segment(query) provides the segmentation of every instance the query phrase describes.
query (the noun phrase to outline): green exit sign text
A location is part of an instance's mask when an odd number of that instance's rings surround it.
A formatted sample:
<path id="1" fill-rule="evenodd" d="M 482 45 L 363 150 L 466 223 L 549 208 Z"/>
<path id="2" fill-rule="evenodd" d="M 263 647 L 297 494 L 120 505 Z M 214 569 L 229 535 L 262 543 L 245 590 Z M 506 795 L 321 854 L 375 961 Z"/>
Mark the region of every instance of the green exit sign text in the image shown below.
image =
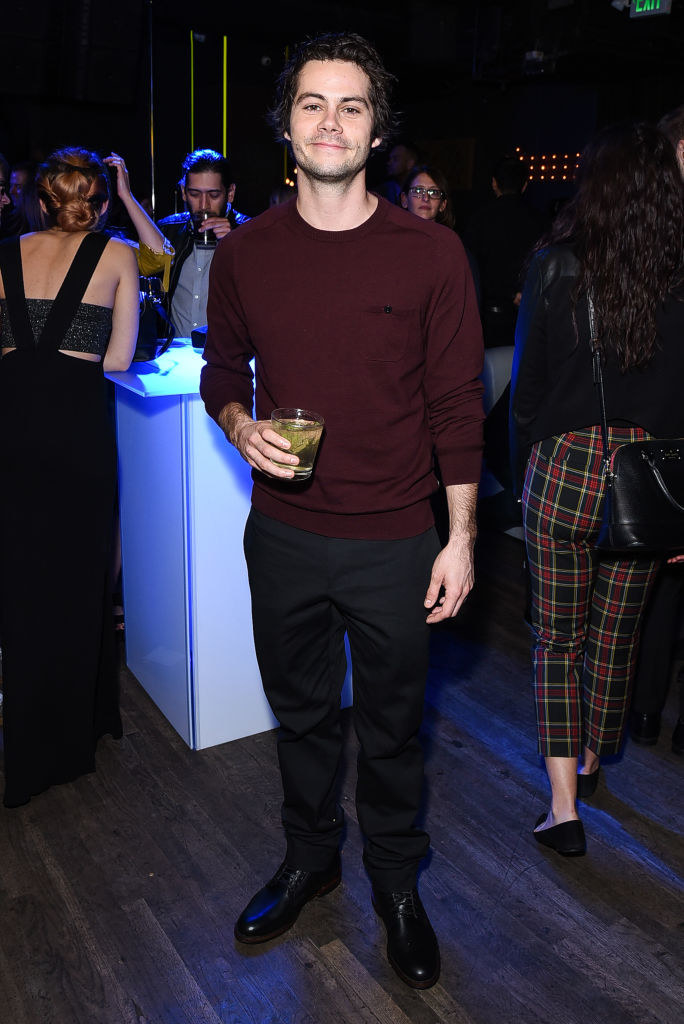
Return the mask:
<path id="1" fill-rule="evenodd" d="M 670 13 L 671 9 L 671 0 L 631 0 L 630 18 L 635 18 L 653 15 Z"/>

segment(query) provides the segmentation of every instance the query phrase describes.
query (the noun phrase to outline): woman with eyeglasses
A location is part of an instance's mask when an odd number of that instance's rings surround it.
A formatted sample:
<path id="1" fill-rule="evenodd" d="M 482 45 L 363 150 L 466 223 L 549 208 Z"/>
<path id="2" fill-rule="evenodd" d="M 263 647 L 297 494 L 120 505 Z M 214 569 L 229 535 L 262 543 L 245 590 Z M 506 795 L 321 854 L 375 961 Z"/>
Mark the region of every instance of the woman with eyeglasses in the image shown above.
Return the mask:
<path id="1" fill-rule="evenodd" d="M 95 154 L 72 147 L 53 153 L 38 172 L 36 185 L 47 229 L 4 241 L 0 247 L 0 639 L 3 655 L 5 806 L 19 806 L 51 785 L 70 781 L 94 769 L 96 740 L 106 733 L 121 736 L 109 578 L 115 494 L 116 459 L 103 370 L 127 370 L 133 354 L 138 327 L 138 271 L 133 248 L 102 233 L 109 202 L 109 184 L 105 166 Z"/>
<path id="2" fill-rule="evenodd" d="M 449 197 L 447 177 L 438 169 L 426 163 L 412 168 L 408 177 L 405 181 L 400 196 L 400 201 L 403 208 L 424 219 L 454 228 L 454 220 Z"/>
<path id="3" fill-rule="evenodd" d="M 413 167 L 405 181 L 400 194 L 401 205 L 411 213 L 422 218 L 455 230 L 455 222 L 448 189 L 448 182 L 444 173 L 433 165 L 424 164 Z M 475 288 L 478 304 L 480 303 L 480 282 L 477 264 L 469 249 L 464 246 Z"/>

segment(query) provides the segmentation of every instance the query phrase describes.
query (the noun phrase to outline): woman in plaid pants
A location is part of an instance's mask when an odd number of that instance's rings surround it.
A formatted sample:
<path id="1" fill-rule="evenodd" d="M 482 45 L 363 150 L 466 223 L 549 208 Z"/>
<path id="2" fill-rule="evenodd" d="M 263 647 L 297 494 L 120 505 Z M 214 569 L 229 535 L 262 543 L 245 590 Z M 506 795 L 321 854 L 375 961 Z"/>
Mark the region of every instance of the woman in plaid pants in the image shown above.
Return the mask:
<path id="1" fill-rule="evenodd" d="M 682 180 L 671 143 L 652 126 L 637 124 L 606 129 L 585 151 L 576 195 L 535 252 L 526 281 L 517 325 L 511 401 L 511 437 L 514 472 L 522 505 L 532 595 L 533 667 L 539 750 L 544 755 L 552 793 L 550 810 L 539 818 L 534 834 L 539 842 L 564 854 L 584 854 L 586 842 L 575 799 L 589 797 L 597 787 L 600 756 L 617 753 L 621 745 L 642 615 L 658 562 L 646 557 L 635 558 L 599 553 L 594 546 L 601 521 L 604 484 L 598 398 L 593 383 L 587 294 L 591 293 L 598 322 L 611 450 L 620 443 L 652 436 L 675 437 L 684 434 L 684 404 L 680 398 L 684 372 L 684 206 Z"/>

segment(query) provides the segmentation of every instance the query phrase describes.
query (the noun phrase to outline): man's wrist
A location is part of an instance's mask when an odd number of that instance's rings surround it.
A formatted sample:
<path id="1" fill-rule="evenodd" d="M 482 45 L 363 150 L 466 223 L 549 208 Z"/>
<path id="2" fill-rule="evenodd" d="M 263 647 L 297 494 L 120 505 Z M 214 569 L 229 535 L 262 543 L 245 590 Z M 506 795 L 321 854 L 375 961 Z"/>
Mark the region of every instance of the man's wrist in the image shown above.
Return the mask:
<path id="1" fill-rule="evenodd" d="M 476 508 L 477 492 L 477 483 L 448 485 L 446 489 L 449 517 L 449 537 L 446 545 L 453 549 L 464 549 L 472 551 L 477 535 Z"/>
<path id="2" fill-rule="evenodd" d="M 477 533 L 476 526 L 469 526 L 455 528 L 450 531 L 447 546 L 453 548 L 472 550 L 476 541 Z"/>
<path id="3" fill-rule="evenodd" d="M 254 421 L 245 408 L 238 403 L 230 403 L 221 410 L 218 419 L 218 423 L 228 440 L 234 447 L 239 448 L 238 442 L 240 433 L 243 427 L 247 424 L 253 424 Z"/>

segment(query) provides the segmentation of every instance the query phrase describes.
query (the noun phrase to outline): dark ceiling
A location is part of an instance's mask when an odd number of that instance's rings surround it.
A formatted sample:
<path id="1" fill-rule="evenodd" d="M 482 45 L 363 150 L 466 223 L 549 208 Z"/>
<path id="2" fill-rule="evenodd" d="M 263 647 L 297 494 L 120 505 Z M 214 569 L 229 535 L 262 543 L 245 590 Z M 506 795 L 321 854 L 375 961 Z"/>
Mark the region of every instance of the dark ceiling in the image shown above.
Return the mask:
<path id="1" fill-rule="evenodd" d="M 291 45 L 303 37 L 325 31 L 351 29 L 370 36 L 394 70 L 418 78 L 430 71 L 456 80 L 468 77 L 478 81 L 512 82 L 534 75 L 580 82 L 682 69 L 682 44 L 684 40 L 684 0 L 673 0 L 671 14 L 631 20 L 628 9 L 617 10 L 609 0 L 397 0 L 347 0 L 343 3 L 324 3 L 299 0 L 295 4 L 269 8 L 266 17 L 256 16 L 249 5 L 202 2 L 192 4 L 192 23 L 189 18 L 187 0 L 170 0 L 154 6 L 156 23 L 231 33 L 276 46 L 285 39 Z"/>
<path id="2" fill-rule="evenodd" d="M 338 3 L 304 0 L 283 4 L 193 0 L 13 0 L 3 8 L 0 71 L 0 148 L 12 159 L 41 156 L 52 147 L 74 139 L 95 149 L 121 148 L 139 182 L 155 167 L 163 211 L 170 202 L 183 153 L 197 143 L 221 147 L 222 40 L 228 38 L 228 146 L 241 178 L 240 193 L 248 212 L 256 211 L 283 168 L 282 151 L 274 143 L 265 115 L 286 50 L 302 39 L 326 31 L 355 30 L 373 41 L 398 79 L 396 105 L 402 116 L 402 131 L 419 142 L 475 139 L 473 181 L 488 189 L 490 159 L 495 152 L 517 144 L 542 153 L 546 146 L 579 149 L 598 126 L 629 117 L 655 119 L 684 101 L 684 0 L 673 0 L 671 14 L 634 20 L 608 0 L 347 0 Z M 155 101 L 155 157 L 151 160 L 150 95 Z M 191 102 L 189 59 L 192 37 L 195 67 Z M 154 61 L 154 90 L 149 89 L 150 36 Z M 376 155 L 374 174 L 382 174 L 382 159 Z"/>
<path id="3" fill-rule="evenodd" d="M 355 30 L 371 38 L 405 87 L 422 92 L 468 79 L 478 82 L 512 83 L 533 77 L 593 84 L 607 79 L 682 73 L 682 45 L 684 41 L 684 0 L 673 0 L 671 14 L 631 20 L 628 9 L 618 11 L 609 0 L 347 0 L 343 4 L 297 0 L 292 4 L 256 4 L 206 0 L 94 0 L 14 0 L 3 13 L 3 59 L 0 63 L 0 94 L 73 95 L 80 74 L 84 101 L 104 99 L 85 86 L 90 77 L 86 64 L 131 66 L 147 48 L 150 14 L 162 60 L 164 41 L 194 31 L 200 36 L 227 34 L 238 52 L 259 53 L 259 66 L 279 68 L 284 47 L 323 31 Z M 234 72 L 248 75 L 250 59 L 234 64 Z"/>

